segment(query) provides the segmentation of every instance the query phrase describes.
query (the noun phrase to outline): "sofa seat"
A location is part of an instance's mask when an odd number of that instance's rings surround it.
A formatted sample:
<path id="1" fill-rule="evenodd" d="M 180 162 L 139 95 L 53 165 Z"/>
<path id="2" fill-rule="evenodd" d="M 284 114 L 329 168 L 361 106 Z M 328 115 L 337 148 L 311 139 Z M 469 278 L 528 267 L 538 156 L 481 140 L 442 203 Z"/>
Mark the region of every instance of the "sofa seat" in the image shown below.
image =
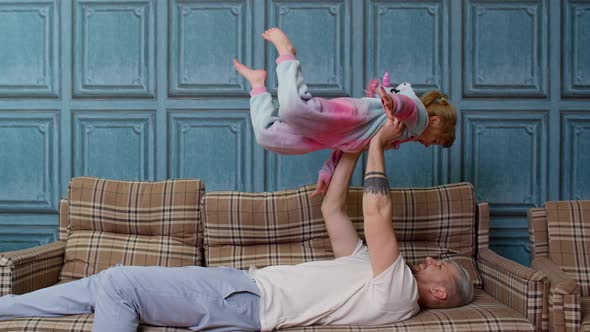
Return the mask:
<path id="1" fill-rule="evenodd" d="M 64 331 L 73 332 L 92 331 L 93 318 L 94 314 L 84 314 L 80 315 L 74 315 L 61 317 L 43 318 L 38 317 L 18 319 L 0 322 L 0 331 L 7 332 L 30 332 L 34 331 L 41 332 L 66 332 Z M 192 330 L 182 328 L 162 327 L 158 327 L 145 325 L 141 325 L 137 332 L 161 332 L 184 331 L 190 331 Z"/>
<path id="2" fill-rule="evenodd" d="M 286 329 L 290 331 L 307 331 L 311 330 L 334 331 L 360 330 L 367 331 L 404 331 L 408 329 L 415 331 L 535 331 L 534 326 L 523 316 L 514 310 L 502 304 L 483 291 L 478 289 L 475 293 L 474 301 L 467 306 L 444 310 L 428 310 L 422 311 L 412 318 L 408 320 L 387 326 L 354 328 L 350 327 L 322 326 L 314 326 L 303 328 Z M 55 318 L 33 318 L 12 320 L 0 323 L 0 331 L 53 331 L 57 332 L 66 331 L 91 331 L 92 327 L 93 315 L 87 314 Z M 157 327 L 144 325 L 137 330 L 143 332 L 168 331 L 191 331 L 187 329 Z"/>

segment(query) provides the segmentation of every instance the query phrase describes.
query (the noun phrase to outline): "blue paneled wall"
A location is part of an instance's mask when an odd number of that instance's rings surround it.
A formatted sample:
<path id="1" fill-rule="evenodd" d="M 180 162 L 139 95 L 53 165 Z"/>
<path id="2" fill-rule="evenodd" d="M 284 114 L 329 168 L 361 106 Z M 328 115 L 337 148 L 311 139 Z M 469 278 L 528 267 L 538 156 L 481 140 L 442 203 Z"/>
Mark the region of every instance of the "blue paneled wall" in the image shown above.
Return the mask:
<path id="1" fill-rule="evenodd" d="M 491 245 L 500 253 L 526 264 L 529 258 L 526 211 L 550 199 L 590 199 L 590 0 L 523 0 L 519 1 L 465 0 L 400 1 L 394 0 L 109 0 L 0 0 L 0 219 L 0 252 L 49 243 L 56 239 L 58 200 L 67 195 L 67 183 L 72 176 L 87 175 L 120 179 L 155 180 L 170 178 L 202 178 L 208 190 L 270 191 L 312 183 L 329 150 L 301 156 L 282 156 L 264 151 L 255 142 L 249 118 L 248 85 L 230 66 L 234 56 L 251 67 L 268 69 L 267 89 L 276 93 L 275 49 L 259 37 L 266 27 L 281 26 L 294 43 L 312 94 L 325 97 L 349 96 L 361 97 L 368 81 L 389 70 L 393 82 L 411 81 L 420 93 L 435 88 L 447 93 L 459 112 L 456 143 L 451 149 L 426 148 L 413 142 L 387 154 L 387 166 L 392 185 L 397 187 L 434 185 L 470 180 L 476 187 L 478 200 L 491 203 Z M 354 173 L 353 184 L 362 185 L 361 164 Z"/>

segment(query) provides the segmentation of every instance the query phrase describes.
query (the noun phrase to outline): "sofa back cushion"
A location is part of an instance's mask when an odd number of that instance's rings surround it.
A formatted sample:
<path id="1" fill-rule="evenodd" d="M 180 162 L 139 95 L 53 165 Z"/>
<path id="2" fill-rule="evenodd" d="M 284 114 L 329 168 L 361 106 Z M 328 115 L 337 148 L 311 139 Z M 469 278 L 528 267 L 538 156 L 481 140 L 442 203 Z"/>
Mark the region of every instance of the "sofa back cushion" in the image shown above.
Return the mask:
<path id="1" fill-rule="evenodd" d="M 205 266 L 229 266 L 244 269 L 252 265 L 260 267 L 282 264 L 294 264 L 314 260 L 326 260 L 334 257 L 321 212 L 321 197 L 309 198 L 316 186 L 306 186 L 298 188 L 273 192 L 254 193 L 236 192 L 212 192 L 205 194 L 202 205 L 204 232 Z M 393 208 L 393 222 L 396 234 L 401 245 L 401 251 L 407 263 L 413 264 L 429 256 L 455 260 L 467 269 L 477 287 L 481 282 L 474 262 L 475 252 L 475 204 L 473 187 L 467 183 L 425 188 L 391 189 Z M 364 190 L 359 187 L 351 187 L 347 199 L 347 212 L 359 234 L 363 237 L 362 195 Z"/>
<path id="2" fill-rule="evenodd" d="M 69 221 L 64 263 L 60 279 L 74 279 L 91 275 L 116 264 L 145 266 L 150 265 L 169 266 L 202 265 L 201 250 L 202 237 L 198 236 L 199 202 L 205 190 L 201 180 L 172 180 L 157 182 L 119 181 L 85 177 L 72 178 L 69 187 L 69 197 L 68 201 Z"/>
<path id="3" fill-rule="evenodd" d="M 545 208 L 547 212 L 548 230 L 549 252 L 551 260 L 560 266 L 564 271 L 578 282 L 583 296 L 590 296 L 590 200 L 583 201 L 549 201 L 545 203 Z"/>

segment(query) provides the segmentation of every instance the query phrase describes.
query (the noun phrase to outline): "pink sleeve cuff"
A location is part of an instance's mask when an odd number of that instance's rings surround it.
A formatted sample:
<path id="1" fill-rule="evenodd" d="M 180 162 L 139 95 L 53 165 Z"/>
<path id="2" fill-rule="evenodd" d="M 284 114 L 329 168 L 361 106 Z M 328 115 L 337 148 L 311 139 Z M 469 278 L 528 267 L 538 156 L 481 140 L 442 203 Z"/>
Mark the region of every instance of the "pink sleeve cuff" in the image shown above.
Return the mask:
<path id="1" fill-rule="evenodd" d="M 255 87 L 257 88 L 253 88 L 250 92 L 250 96 L 253 97 L 257 95 L 259 95 L 267 92 L 266 87 Z"/>
<path id="2" fill-rule="evenodd" d="M 275 61 L 277 65 L 284 61 L 287 61 L 296 60 L 295 56 L 293 55 L 280 55 Z"/>

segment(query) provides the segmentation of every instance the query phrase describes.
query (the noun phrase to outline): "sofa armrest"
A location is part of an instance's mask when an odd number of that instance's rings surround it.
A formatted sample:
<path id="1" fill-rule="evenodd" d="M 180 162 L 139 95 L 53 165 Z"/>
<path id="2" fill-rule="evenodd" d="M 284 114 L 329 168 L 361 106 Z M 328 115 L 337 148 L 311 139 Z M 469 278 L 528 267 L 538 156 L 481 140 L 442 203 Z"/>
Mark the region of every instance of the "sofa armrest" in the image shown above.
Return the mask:
<path id="1" fill-rule="evenodd" d="M 60 271 L 64 261 L 65 241 L 57 241 L 49 244 L 32 248 L 9 252 L 0 253 L 0 296 L 11 294 L 23 294 L 52 285 L 58 282 Z"/>
<path id="2" fill-rule="evenodd" d="M 477 264 L 482 278 L 484 291 L 489 294 L 502 303 L 510 307 L 528 318 L 531 323 L 535 326 L 537 331 L 547 331 L 548 327 L 546 299 L 548 295 L 548 280 L 544 273 L 529 268 L 505 258 L 488 249 L 479 251 Z"/>
<path id="3" fill-rule="evenodd" d="M 531 263 L 531 267 L 542 272 L 547 275 L 550 285 L 548 299 L 548 305 L 549 323 L 553 328 L 554 331 L 575 331 L 580 327 L 581 320 L 580 289 L 575 279 L 570 277 L 557 265 L 547 257 L 542 256 L 540 257 L 535 257 Z"/>

